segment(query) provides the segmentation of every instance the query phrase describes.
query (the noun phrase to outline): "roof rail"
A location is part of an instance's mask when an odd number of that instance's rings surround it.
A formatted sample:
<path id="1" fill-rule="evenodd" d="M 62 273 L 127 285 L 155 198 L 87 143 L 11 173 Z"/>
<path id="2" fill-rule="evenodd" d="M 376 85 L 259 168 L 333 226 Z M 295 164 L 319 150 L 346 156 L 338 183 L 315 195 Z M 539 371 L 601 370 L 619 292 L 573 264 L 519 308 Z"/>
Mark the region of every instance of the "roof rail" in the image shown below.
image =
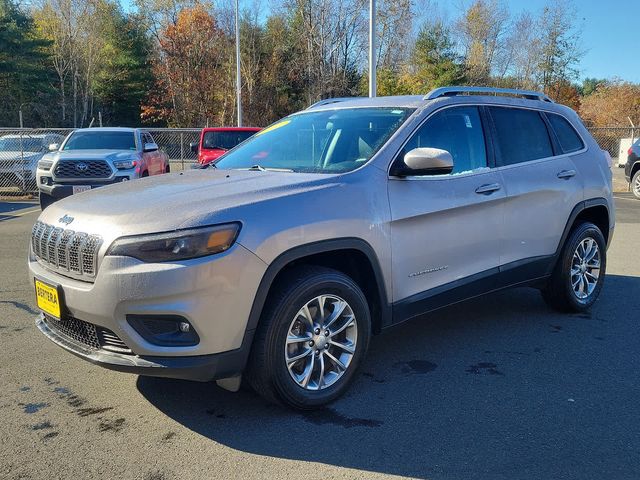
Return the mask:
<path id="1" fill-rule="evenodd" d="M 339 103 L 345 101 L 352 100 L 358 98 L 362 98 L 360 97 L 339 97 L 335 98 L 330 98 L 324 99 L 314 103 L 308 107 L 306 108 L 309 109 L 320 106 L 335 103 Z"/>
<path id="2" fill-rule="evenodd" d="M 540 92 L 524 90 L 488 87 L 461 86 L 457 87 L 442 87 L 432 90 L 422 98 L 425 100 L 431 100 L 445 96 L 454 96 L 462 94 L 472 94 L 476 93 L 484 95 L 508 95 L 519 96 L 531 100 L 536 100 L 554 103 L 546 94 Z"/>

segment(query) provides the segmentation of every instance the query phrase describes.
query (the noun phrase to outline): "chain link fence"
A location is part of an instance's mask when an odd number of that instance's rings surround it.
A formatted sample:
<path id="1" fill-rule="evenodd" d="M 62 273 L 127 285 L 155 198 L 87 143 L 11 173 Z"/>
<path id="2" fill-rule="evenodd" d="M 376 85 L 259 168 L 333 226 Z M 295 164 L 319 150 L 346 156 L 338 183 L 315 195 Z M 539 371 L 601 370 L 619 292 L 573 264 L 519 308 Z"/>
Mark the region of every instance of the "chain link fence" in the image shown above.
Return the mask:
<path id="1" fill-rule="evenodd" d="M 54 128 L 38 129 L 0 128 L 0 196 L 17 196 L 37 193 L 35 173 L 38 160 L 49 151 L 49 144 L 60 143 L 73 129 Z M 190 169 L 196 162 L 197 154 L 190 149 L 190 144 L 199 141 L 201 129 L 177 129 L 164 128 L 160 129 L 147 129 L 161 149 L 166 152 L 170 160 L 172 171 Z M 616 164 L 621 153 L 625 158 L 629 142 L 640 135 L 640 131 L 627 127 L 594 127 L 588 129 L 602 148 L 608 151 Z"/>

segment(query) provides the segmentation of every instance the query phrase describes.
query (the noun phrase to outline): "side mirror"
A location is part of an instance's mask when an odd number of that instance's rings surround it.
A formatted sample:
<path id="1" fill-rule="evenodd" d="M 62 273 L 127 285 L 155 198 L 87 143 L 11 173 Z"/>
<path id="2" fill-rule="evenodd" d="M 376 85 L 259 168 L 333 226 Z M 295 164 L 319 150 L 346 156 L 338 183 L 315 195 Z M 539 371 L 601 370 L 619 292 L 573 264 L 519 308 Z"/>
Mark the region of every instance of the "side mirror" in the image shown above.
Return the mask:
<path id="1" fill-rule="evenodd" d="M 144 145 L 143 152 L 150 152 L 157 151 L 158 149 L 158 145 L 155 143 L 145 143 Z"/>
<path id="2" fill-rule="evenodd" d="M 190 145 L 190 150 L 195 153 L 199 152 L 198 151 L 199 146 L 199 142 L 191 142 Z"/>
<path id="3" fill-rule="evenodd" d="M 51 151 L 57 151 L 59 148 L 59 144 L 57 143 L 53 143 L 48 146 L 48 150 Z"/>
<path id="4" fill-rule="evenodd" d="M 409 176 L 436 175 L 449 174 L 452 172 L 454 164 L 452 155 L 448 151 L 435 148 L 415 148 L 405 154 L 402 162 L 397 161 L 392 168 L 391 175 L 400 177 Z"/>

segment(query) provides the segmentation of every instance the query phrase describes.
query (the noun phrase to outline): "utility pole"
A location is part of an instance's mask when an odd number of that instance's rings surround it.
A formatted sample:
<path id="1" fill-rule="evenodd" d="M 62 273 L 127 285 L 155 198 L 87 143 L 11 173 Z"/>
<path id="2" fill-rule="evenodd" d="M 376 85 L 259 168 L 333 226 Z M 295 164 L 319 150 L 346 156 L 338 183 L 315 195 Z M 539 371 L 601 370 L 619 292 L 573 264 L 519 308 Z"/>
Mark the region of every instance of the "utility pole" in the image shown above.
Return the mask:
<path id="1" fill-rule="evenodd" d="M 370 0 L 369 23 L 369 97 L 376 97 L 376 20 L 376 4 L 375 0 Z"/>
<path id="2" fill-rule="evenodd" d="M 236 48 L 236 86 L 237 108 L 237 125 L 238 127 L 242 126 L 242 116 L 241 93 L 241 72 L 240 45 L 239 22 L 239 11 L 238 0 L 235 0 L 235 26 Z"/>

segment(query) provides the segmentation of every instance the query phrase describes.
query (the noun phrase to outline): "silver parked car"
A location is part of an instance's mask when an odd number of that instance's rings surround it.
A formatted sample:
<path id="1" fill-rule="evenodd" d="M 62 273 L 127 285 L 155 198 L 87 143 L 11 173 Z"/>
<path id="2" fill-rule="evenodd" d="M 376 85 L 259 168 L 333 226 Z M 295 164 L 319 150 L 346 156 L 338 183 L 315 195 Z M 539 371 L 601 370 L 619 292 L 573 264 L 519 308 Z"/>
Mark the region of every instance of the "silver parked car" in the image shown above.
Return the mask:
<path id="1" fill-rule="evenodd" d="M 44 134 L 21 133 L 0 136 L 0 185 L 13 186 L 32 191 L 36 191 L 36 170 L 38 162 L 48 151 L 51 144 L 59 143 L 65 138 L 58 134 Z"/>
<path id="2" fill-rule="evenodd" d="M 418 96 L 326 100 L 273 124 L 227 154 L 213 168 L 116 185 L 60 201 L 44 211 L 33 228 L 28 264 L 41 311 L 36 326 L 52 341 L 85 360 L 119 371 L 204 381 L 215 380 L 227 389 L 238 389 L 242 376 L 265 398 L 304 410 L 324 405 L 344 393 L 365 356 L 371 335 L 435 309 L 503 288 L 526 285 L 540 288 L 548 304 L 565 311 L 586 311 L 598 297 L 604 282 L 607 246 L 614 230 L 611 171 L 607 158 L 573 111 L 535 92 L 451 87 Z"/>
<path id="3" fill-rule="evenodd" d="M 46 155 L 39 161 L 36 176 L 40 195 L 40 204 L 43 209 L 58 199 L 106 185 L 169 172 L 169 161 L 166 153 L 162 152 L 149 133 L 140 129 L 116 127 L 78 129 L 70 133 L 61 145 L 52 146 L 53 152 Z"/>

